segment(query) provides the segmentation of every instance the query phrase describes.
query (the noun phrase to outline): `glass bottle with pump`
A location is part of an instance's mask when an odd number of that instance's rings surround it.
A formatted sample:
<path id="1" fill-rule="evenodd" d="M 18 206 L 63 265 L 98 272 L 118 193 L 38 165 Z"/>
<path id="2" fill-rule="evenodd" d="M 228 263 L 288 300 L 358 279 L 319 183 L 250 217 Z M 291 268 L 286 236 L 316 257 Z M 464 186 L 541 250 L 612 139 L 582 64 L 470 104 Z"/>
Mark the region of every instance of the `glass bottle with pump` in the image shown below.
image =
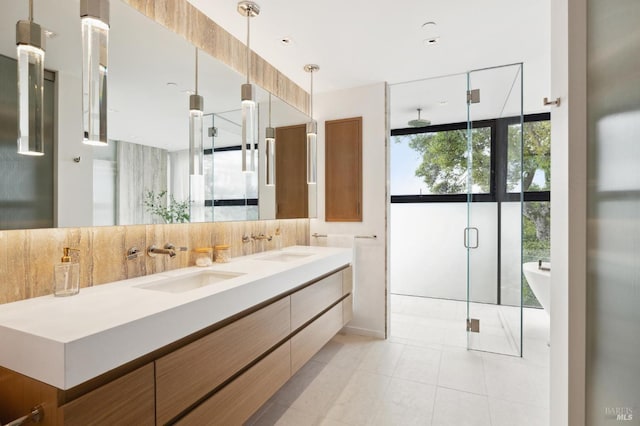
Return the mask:
<path id="1" fill-rule="evenodd" d="M 69 296 L 77 294 L 79 291 L 79 263 L 71 262 L 71 258 L 69 254 L 71 250 L 76 251 L 80 250 L 64 247 L 61 263 L 54 265 L 54 279 L 53 292 L 55 296 Z"/>

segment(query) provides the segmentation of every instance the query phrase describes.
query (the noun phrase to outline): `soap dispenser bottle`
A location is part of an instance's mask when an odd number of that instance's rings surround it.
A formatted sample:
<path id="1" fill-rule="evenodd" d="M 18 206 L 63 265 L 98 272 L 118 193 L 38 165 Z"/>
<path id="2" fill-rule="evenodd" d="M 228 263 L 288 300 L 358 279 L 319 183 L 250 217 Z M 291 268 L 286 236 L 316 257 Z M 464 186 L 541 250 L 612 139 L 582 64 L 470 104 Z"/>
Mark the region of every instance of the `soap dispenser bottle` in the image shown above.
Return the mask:
<path id="1" fill-rule="evenodd" d="M 79 264 L 71 262 L 71 258 L 69 254 L 71 250 L 76 251 L 80 251 L 78 250 L 64 247 L 61 263 L 54 265 L 54 279 L 53 292 L 55 296 L 69 296 L 77 294 L 79 291 Z"/>

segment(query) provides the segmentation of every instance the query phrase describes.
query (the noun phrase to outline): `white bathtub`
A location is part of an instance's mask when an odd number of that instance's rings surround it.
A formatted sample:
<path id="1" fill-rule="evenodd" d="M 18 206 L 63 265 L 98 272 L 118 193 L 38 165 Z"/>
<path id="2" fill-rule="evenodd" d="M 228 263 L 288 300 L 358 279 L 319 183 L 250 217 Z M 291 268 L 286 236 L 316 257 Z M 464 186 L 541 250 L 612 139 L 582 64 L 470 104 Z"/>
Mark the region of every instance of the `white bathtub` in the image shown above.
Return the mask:
<path id="1" fill-rule="evenodd" d="M 547 314 L 550 315 L 550 279 L 551 271 L 541 270 L 538 267 L 538 262 L 523 263 L 523 271 L 531 289 Z M 550 267 L 549 263 L 543 263 L 543 267 Z"/>

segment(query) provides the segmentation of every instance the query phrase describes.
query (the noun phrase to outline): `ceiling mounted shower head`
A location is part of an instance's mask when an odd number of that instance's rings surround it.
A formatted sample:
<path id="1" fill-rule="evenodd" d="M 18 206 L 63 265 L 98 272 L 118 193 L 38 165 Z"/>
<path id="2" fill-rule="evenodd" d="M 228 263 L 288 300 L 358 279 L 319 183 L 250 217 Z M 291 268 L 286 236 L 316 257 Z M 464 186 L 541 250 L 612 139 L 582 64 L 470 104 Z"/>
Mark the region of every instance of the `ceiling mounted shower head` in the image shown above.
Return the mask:
<path id="1" fill-rule="evenodd" d="M 418 119 L 410 120 L 407 124 L 412 127 L 425 127 L 430 125 L 431 123 L 430 121 L 425 119 L 421 119 L 421 108 L 417 108 L 418 115 Z"/>

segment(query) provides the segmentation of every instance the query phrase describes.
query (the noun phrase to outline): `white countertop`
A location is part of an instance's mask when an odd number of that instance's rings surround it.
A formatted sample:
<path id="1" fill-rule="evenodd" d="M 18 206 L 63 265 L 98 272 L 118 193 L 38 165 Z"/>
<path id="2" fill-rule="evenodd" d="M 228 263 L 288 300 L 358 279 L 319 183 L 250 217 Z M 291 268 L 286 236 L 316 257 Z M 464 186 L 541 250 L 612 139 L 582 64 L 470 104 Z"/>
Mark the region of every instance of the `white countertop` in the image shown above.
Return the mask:
<path id="1" fill-rule="evenodd" d="M 81 289 L 78 295 L 67 297 L 46 296 L 0 305 L 0 365 L 61 389 L 68 389 L 227 318 L 352 262 L 352 250 L 343 248 L 295 246 L 279 251 L 271 251 L 232 259 L 229 263 L 217 264 L 206 268 L 192 267 Z M 172 277 L 186 276 L 204 270 L 236 272 L 243 275 L 203 287 L 179 293 L 171 293 L 140 288 L 135 286 Z M 276 253 L 311 253 L 311 255 L 286 262 L 260 259 Z"/>

